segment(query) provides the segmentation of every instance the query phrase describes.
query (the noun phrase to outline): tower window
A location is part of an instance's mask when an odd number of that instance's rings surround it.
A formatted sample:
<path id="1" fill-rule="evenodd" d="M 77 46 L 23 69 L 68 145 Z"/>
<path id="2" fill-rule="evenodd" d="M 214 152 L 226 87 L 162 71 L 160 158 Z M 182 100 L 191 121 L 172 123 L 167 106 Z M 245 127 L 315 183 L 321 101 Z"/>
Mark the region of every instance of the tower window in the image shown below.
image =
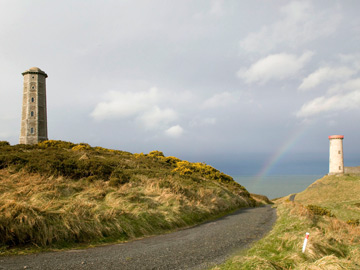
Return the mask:
<path id="1" fill-rule="evenodd" d="M 34 102 L 34 98 L 32 96 L 31 101 L 32 102 Z"/>
<path id="2" fill-rule="evenodd" d="M 339 166 L 339 170 L 341 170 L 341 166 Z"/>
<path id="3" fill-rule="evenodd" d="M 35 89 L 35 86 L 32 86 L 32 89 Z"/>
<path id="4" fill-rule="evenodd" d="M 31 128 L 30 133 L 33 134 L 34 132 L 34 128 Z"/>
<path id="5" fill-rule="evenodd" d="M 31 112 L 31 117 L 35 116 L 34 115 L 34 112 L 32 110 Z"/>
<path id="6" fill-rule="evenodd" d="M 339 149 L 338 154 L 341 154 L 341 151 Z"/>

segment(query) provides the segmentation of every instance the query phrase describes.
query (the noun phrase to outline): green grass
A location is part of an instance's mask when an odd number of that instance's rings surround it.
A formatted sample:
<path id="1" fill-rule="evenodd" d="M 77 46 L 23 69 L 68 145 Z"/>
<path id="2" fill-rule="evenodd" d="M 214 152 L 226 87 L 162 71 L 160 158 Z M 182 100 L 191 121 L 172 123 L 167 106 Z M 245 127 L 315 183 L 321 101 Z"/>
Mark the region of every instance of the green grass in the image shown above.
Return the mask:
<path id="1" fill-rule="evenodd" d="M 359 219 L 359 212 L 360 200 L 358 191 L 360 182 L 360 177 L 353 175 L 327 176 L 317 181 L 304 191 L 295 197 L 295 202 L 290 202 L 288 197 L 276 201 L 275 205 L 277 209 L 278 219 L 270 233 L 264 238 L 257 242 L 249 249 L 241 252 L 222 265 L 218 266 L 212 269 L 225 269 L 229 270 L 238 269 L 277 269 L 355 269 L 360 269 L 360 227 L 358 223 L 353 225 L 345 223 L 349 219 Z M 302 253 L 302 247 L 306 231 L 310 233 L 306 252 Z M 333 213 L 337 217 L 330 217 Z"/>
<path id="2" fill-rule="evenodd" d="M 330 176 L 325 176 L 315 182 L 302 192 L 296 195 L 295 201 L 304 204 L 314 204 L 331 210 L 336 217 L 345 221 L 360 218 L 360 207 L 356 204 L 360 203 L 360 176 L 354 175 L 332 175 Z"/>
<path id="3" fill-rule="evenodd" d="M 83 247 L 105 243 L 123 241 L 171 231 L 190 226 L 218 217 L 241 207 L 253 206 L 257 204 L 244 187 L 235 182 L 232 178 L 203 163 L 192 163 L 172 157 L 166 157 L 159 151 L 153 151 L 146 155 L 94 147 L 84 144 L 76 144 L 59 141 L 47 141 L 33 146 L 0 144 L 0 254 L 14 254 L 34 252 L 52 249 Z"/>

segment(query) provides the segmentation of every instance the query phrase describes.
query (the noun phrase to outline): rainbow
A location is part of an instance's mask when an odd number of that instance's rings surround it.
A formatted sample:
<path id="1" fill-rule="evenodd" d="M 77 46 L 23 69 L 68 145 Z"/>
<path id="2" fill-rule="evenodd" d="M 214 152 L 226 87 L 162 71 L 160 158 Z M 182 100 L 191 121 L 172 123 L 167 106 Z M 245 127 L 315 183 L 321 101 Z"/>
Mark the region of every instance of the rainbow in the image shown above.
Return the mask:
<path id="1" fill-rule="evenodd" d="M 260 171 L 255 175 L 253 180 L 252 187 L 256 187 L 261 181 L 268 173 L 278 162 L 278 161 L 282 159 L 286 154 L 298 141 L 305 133 L 308 129 L 309 129 L 310 125 L 302 125 L 301 127 L 294 130 L 288 137 L 284 142 L 271 156 L 263 165 Z"/>

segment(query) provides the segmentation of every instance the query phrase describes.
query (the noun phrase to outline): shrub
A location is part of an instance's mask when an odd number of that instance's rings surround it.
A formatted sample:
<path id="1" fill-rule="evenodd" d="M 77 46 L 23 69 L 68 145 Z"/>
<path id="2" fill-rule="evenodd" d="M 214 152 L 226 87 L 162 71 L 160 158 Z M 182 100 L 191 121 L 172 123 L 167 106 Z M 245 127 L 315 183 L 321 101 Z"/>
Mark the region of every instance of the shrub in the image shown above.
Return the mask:
<path id="1" fill-rule="evenodd" d="M 229 176 L 204 163 L 191 163 L 187 161 L 180 161 L 176 163 L 177 167 L 172 172 L 176 172 L 183 176 L 185 175 L 198 174 L 208 179 L 226 183 L 235 183 L 235 182 L 232 177 Z"/>
<path id="2" fill-rule="evenodd" d="M 0 147 L 9 146 L 10 146 L 10 143 L 6 141 L 0 141 Z"/>
<path id="3" fill-rule="evenodd" d="M 317 216 L 322 216 L 335 217 L 335 215 L 331 213 L 331 211 L 322 207 L 315 205 L 307 205 L 306 208 L 312 213 Z"/>
<path id="4" fill-rule="evenodd" d="M 81 151 L 91 149 L 91 146 L 89 144 L 83 143 L 79 143 L 81 144 L 78 144 L 71 148 L 74 151 Z"/>
<path id="5" fill-rule="evenodd" d="M 163 157 L 162 160 L 168 164 L 172 165 L 176 165 L 177 163 L 181 161 L 181 160 L 175 157 L 171 156 L 167 157 Z"/>
<path id="6" fill-rule="evenodd" d="M 38 146 L 41 148 L 46 148 L 44 149 L 51 147 L 59 148 L 70 149 L 75 146 L 75 144 L 71 142 L 64 141 L 58 140 L 48 140 L 40 142 L 39 141 Z"/>
<path id="7" fill-rule="evenodd" d="M 134 153 L 133 156 L 137 159 L 139 159 L 144 157 L 146 156 L 142 153 Z"/>
<path id="8" fill-rule="evenodd" d="M 350 219 L 352 220 L 348 220 L 346 223 L 353 226 L 359 226 L 360 224 L 360 220 L 358 219 Z"/>
<path id="9" fill-rule="evenodd" d="M 148 153 L 148 156 L 151 157 L 164 157 L 164 156 L 163 152 L 155 150 L 156 151 L 152 151 Z"/>
<path id="10" fill-rule="evenodd" d="M 110 176 L 110 178 L 109 185 L 115 187 L 129 182 L 131 178 L 131 175 L 123 170 L 121 169 L 115 169 Z"/>

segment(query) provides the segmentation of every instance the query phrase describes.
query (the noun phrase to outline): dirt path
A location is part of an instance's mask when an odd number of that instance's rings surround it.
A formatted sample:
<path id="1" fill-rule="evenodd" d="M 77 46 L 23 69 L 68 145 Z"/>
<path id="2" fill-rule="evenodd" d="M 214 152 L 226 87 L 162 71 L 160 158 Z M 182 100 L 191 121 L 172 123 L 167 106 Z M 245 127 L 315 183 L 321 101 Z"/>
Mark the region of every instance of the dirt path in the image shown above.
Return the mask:
<path id="1" fill-rule="evenodd" d="M 7 257 L 0 257 L 0 270 L 23 269 L 94 269 L 98 270 L 125 269 L 204 269 L 223 262 L 230 255 L 237 250 L 245 248 L 252 242 L 259 239 L 270 230 L 276 219 L 276 211 L 269 206 L 264 207 L 243 209 L 229 216 L 188 229 L 169 234 L 152 237 L 127 243 L 80 250 L 75 250 L 60 252 L 52 252 L 30 255 Z"/>

